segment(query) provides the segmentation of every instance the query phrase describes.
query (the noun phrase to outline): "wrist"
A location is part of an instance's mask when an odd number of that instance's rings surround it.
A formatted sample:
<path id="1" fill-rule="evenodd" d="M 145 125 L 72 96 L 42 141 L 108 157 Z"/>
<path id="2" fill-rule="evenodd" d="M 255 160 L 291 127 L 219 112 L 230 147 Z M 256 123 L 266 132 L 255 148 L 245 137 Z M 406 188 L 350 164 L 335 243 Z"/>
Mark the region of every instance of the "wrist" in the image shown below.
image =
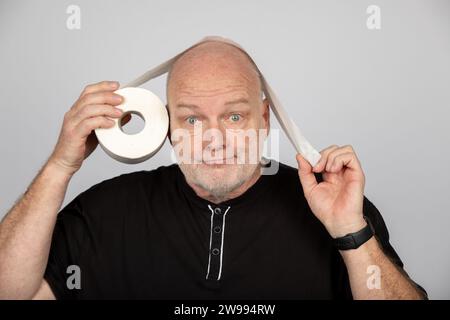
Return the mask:
<path id="1" fill-rule="evenodd" d="M 361 213 L 360 218 L 359 218 L 354 221 L 350 222 L 350 223 L 335 225 L 331 228 L 327 228 L 328 231 L 331 237 L 334 239 L 338 238 L 343 237 L 351 233 L 354 233 L 359 231 L 367 226 L 367 223 L 362 214 Z"/>
<path id="2" fill-rule="evenodd" d="M 45 165 L 43 169 L 43 173 L 48 176 L 50 177 L 69 181 L 72 177 L 76 171 L 68 168 L 57 161 L 52 159 L 49 159 Z"/>

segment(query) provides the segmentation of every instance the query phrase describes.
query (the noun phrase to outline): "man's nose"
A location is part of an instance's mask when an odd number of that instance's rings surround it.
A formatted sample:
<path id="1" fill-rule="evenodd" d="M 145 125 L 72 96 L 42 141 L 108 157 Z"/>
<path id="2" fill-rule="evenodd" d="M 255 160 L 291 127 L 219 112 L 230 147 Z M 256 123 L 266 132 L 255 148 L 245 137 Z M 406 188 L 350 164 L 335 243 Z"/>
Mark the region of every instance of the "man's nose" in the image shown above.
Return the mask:
<path id="1" fill-rule="evenodd" d="M 226 130 L 222 123 L 218 120 L 214 119 L 215 120 L 208 121 L 208 125 L 204 128 L 204 133 L 205 147 L 213 149 L 222 149 L 225 147 L 226 139 Z"/>

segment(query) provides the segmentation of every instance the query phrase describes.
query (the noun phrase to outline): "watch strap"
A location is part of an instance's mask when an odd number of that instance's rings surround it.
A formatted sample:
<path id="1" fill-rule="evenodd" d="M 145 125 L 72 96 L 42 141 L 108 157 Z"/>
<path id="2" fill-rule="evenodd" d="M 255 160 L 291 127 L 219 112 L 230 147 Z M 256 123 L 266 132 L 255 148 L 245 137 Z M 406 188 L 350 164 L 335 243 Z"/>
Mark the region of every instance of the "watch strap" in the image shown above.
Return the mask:
<path id="1" fill-rule="evenodd" d="M 338 250 L 347 250 L 356 249 L 366 242 L 375 235 L 373 228 L 368 218 L 365 215 L 364 218 L 368 224 L 364 228 L 354 233 L 350 233 L 342 237 L 337 238 L 333 239 L 333 243 Z"/>

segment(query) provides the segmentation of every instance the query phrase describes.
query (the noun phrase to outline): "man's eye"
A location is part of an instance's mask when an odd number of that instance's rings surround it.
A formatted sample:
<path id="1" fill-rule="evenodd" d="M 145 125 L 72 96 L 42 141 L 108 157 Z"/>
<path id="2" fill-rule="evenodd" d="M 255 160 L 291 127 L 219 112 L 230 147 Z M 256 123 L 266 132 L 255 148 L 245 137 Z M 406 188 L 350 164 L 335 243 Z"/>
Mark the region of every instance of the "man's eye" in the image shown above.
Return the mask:
<path id="1" fill-rule="evenodd" d="M 230 120 L 233 122 L 238 122 L 241 118 L 242 117 L 238 114 L 234 114 L 230 116 Z"/>
<path id="2" fill-rule="evenodd" d="M 187 118 L 187 122 L 192 125 L 193 125 L 198 121 L 197 117 L 193 116 L 191 116 Z"/>

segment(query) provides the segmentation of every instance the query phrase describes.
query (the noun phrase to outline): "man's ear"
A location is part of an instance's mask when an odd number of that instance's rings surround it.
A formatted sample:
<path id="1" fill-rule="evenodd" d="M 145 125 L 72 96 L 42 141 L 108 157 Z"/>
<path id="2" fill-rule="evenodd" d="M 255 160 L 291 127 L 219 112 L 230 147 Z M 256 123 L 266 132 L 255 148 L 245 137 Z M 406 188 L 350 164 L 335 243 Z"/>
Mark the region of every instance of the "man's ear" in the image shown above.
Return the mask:
<path id="1" fill-rule="evenodd" d="M 262 105 L 263 111 L 262 109 L 265 128 L 267 131 L 267 136 L 269 135 L 270 129 L 270 104 L 268 99 L 266 97 L 263 101 L 263 107 Z"/>

